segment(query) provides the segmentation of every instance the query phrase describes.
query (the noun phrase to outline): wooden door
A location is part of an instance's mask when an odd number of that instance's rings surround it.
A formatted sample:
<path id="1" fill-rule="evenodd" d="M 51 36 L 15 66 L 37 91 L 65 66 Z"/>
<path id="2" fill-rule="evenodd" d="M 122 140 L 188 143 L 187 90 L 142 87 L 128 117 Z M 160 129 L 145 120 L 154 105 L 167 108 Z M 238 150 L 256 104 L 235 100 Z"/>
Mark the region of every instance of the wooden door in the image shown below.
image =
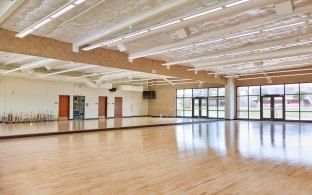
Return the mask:
<path id="1" fill-rule="evenodd" d="M 59 120 L 68 120 L 69 118 L 69 114 L 70 100 L 70 96 L 62 95 L 60 95 L 59 98 Z"/>
<path id="2" fill-rule="evenodd" d="M 115 97 L 115 117 L 119 118 L 122 117 L 122 97 Z"/>
<path id="3" fill-rule="evenodd" d="M 107 97 L 103 96 L 99 96 L 98 107 L 98 118 L 107 118 Z"/>

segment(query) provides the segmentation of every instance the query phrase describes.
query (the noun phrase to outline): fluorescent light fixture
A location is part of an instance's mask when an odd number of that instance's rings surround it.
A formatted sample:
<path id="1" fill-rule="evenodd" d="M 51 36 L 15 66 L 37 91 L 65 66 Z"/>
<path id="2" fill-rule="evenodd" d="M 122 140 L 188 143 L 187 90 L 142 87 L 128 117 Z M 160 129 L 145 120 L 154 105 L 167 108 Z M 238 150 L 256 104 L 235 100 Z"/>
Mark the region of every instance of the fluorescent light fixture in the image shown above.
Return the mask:
<path id="1" fill-rule="evenodd" d="M 50 17 L 53 19 L 54 19 L 58 17 L 68 11 L 75 7 L 75 5 L 71 4 L 66 7 L 57 12 Z"/>
<path id="2" fill-rule="evenodd" d="M 155 55 L 163 53 L 168 52 L 168 50 L 162 50 L 164 51 L 160 51 L 152 53 L 145 55 L 148 56 Z"/>
<path id="3" fill-rule="evenodd" d="M 82 50 L 87 51 L 97 48 L 103 46 L 100 44 L 95 44 L 97 45 L 93 45 L 83 48 L 82 49 Z"/>
<path id="4" fill-rule="evenodd" d="M 290 27 L 299 25 L 303 24 L 307 24 L 304 22 L 301 22 L 297 23 L 286 25 L 273 28 L 271 28 L 263 30 L 263 32 L 271 31 L 280 29 Z"/>
<path id="5" fill-rule="evenodd" d="M 253 51 L 243 51 L 245 52 L 240 52 L 234 53 L 226 54 L 226 56 L 238 55 L 247 53 L 251 53 Z"/>
<path id="6" fill-rule="evenodd" d="M 87 0 L 78 0 L 73 3 L 76 5 L 78 5 L 86 1 Z"/>
<path id="7" fill-rule="evenodd" d="M 123 38 L 127 39 L 128 38 L 136 36 L 144 33 L 148 32 L 148 30 L 142 30 L 144 31 L 140 31 L 129 35 L 124 36 Z"/>
<path id="8" fill-rule="evenodd" d="M 165 63 L 161 65 L 166 66 L 167 66 L 179 64 L 184 63 L 198 61 L 202 59 L 200 58 L 196 58 L 198 59 L 193 59 L 180 61 Z"/>
<path id="9" fill-rule="evenodd" d="M 260 33 L 260 31 L 254 31 L 256 32 L 247 33 L 239 35 L 228 37 L 224 38 L 227 40 L 230 39 L 237 38 L 245 36 L 247 36 Z"/>
<path id="10" fill-rule="evenodd" d="M 185 46 L 172 49 L 170 49 L 170 51 L 174 51 L 188 48 L 193 47 L 193 45 L 188 45 L 190 46 Z"/>
<path id="11" fill-rule="evenodd" d="M 201 60 L 212 59 L 222 57 L 224 57 L 224 55 L 216 55 L 218 56 L 214 56 L 201 58 Z"/>
<path id="12" fill-rule="evenodd" d="M 177 20 L 164 24 L 154 27 L 153 27 L 148 30 L 152 30 L 151 31 L 159 29 L 165 27 L 175 24 L 181 22 L 181 20 Z"/>
<path id="13" fill-rule="evenodd" d="M 173 83 L 174 85 L 189 84 L 194 83 L 198 84 L 201 82 L 197 82 L 196 81 L 192 82 L 182 82 L 180 83 L 176 82 L 178 83 Z M 152 83 L 147 86 L 151 86 L 164 85 L 173 85 L 170 83 L 158 83 L 154 84 Z"/>
<path id="14" fill-rule="evenodd" d="M 41 22 L 37 24 L 32 28 L 37 29 L 46 24 L 52 20 L 51 18 L 48 18 L 46 19 Z"/>
<path id="15" fill-rule="evenodd" d="M 29 29 L 23 32 L 21 32 L 16 35 L 15 36 L 19 38 L 23 38 L 35 30 L 31 28 L 32 29 Z"/>
<path id="16" fill-rule="evenodd" d="M 43 77 L 59 74 L 69 72 L 80 70 L 90 68 L 95 66 L 97 65 L 91 65 L 93 66 L 88 66 L 77 68 L 66 70 L 55 72 L 39 76 L 39 77 Z"/>
<path id="17" fill-rule="evenodd" d="M 222 10 L 224 8 L 220 7 L 216 7 L 218 8 L 213 9 L 203 12 L 197 14 L 187 17 L 183 18 L 182 20 L 186 21 L 187 20 L 188 20 L 201 16 L 212 13 L 218 11 Z"/>
<path id="18" fill-rule="evenodd" d="M 81 50 L 87 51 L 97 48 L 107 45 L 112 43 L 117 42 L 122 40 L 122 38 L 118 38 L 116 39 L 110 40 L 100 43 L 86 47 Z"/>
<path id="19" fill-rule="evenodd" d="M 236 2 L 235 2 L 225 5 L 225 7 L 228 7 L 226 8 L 231 7 L 247 2 L 251 1 L 249 0 L 241 0 Z"/>
<path id="20" fill-rule="evenodd" d="M 101 46 L 107 45 L 112 43 L 117 42 L 122 40 L 122 38 L 116 38 L 118 39 L 114 39 L 106 41 L 105 40 L 102 44 L 101 42 Z"/>
<path id="21" fill-rule="evenodd" d="M 222 41 L 225 39 L 218 39 L 216 40 L 208 41 L 200 43 L 194 44 L 197 46 L 203 45 L 216 42 Z"/>

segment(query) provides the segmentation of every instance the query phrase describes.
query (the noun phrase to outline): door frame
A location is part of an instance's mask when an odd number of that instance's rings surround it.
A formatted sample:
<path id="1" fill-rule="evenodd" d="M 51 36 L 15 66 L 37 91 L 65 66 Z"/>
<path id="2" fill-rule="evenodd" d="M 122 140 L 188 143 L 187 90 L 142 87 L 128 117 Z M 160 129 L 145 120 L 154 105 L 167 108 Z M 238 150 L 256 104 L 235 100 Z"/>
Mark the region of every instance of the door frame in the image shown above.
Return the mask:
<path id="1" fill-rule="evenodd" d="M 262 95 L 264 96 L 260 96 L 260 120 L 264 120 L 279 121 L 285 121 L 285 95 Z M 274 109 L 275 105 L 274 98 L 277 97 L 281 97 L 282 99 L 282 113 L 283 117 L 281 118 L 275 118 L 274 115 Z M 269 118 L 264 118 L 263 115 L 263 99 L 265 98 L 270 98 L 270 105 L 271 117 Z"/>
<path id="2" fill-rule="evenodd" d="M 206 97 L 193 97 L 192 100 L 192 118 L 208 118 L 208 98 Z M 194 106 L 195 104 L 194 103 L 195 99 L 198 99 L 199 101 L 199 116 L 194 116 L 194 109 L 195 111 Z M 207 106 L 206 111 L 206 116 L 202 116 L 202 112 L 201 114 L 202 108 L 201 109 L 202 105 L 201 107 L 202 104 L 202 99 L 206 99 Z"/>

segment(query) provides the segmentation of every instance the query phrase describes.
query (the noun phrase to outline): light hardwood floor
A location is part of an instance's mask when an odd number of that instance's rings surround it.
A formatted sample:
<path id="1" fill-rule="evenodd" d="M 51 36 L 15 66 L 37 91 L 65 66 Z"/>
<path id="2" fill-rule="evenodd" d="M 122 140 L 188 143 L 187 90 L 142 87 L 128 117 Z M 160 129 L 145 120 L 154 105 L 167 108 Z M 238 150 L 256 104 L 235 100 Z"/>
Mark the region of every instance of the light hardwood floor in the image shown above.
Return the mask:
<path id="1" fill-rule="evenodd" d="M 208 123 L 124 130 L 118 130 L 103 132 L 7 140 L 0 141 L 0 194 L 297 194 L 312 194 L 312 124 L 255 122 L 241 121 L 219 121 Z"/>

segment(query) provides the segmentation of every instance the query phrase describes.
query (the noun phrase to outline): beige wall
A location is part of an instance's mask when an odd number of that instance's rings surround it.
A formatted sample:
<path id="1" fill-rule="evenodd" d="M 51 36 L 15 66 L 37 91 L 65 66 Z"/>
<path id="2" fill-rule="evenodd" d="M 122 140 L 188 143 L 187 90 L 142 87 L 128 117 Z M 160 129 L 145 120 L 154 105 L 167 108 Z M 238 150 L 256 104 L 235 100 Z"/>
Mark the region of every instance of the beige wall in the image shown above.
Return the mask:
<path id="1" fill-rule="evenodd" d="M 167 86 L 161 86 L 153 88 L 148 89 L 151 90 L 155 90 L 156 92 L 156 99 L 149 100 L 148 105 L 149 110 L 148 112 L 150 116 L 158 116 L 163 115 L 161 116 L 175 117 L 176 115 L 176 89 L 195 88 L 216 87 L 225 87 L 221 85 L 219 85 L 219 86 L 206 84 L 199 87 L 198 84 L 196 85 L 187 85 Z"/>

